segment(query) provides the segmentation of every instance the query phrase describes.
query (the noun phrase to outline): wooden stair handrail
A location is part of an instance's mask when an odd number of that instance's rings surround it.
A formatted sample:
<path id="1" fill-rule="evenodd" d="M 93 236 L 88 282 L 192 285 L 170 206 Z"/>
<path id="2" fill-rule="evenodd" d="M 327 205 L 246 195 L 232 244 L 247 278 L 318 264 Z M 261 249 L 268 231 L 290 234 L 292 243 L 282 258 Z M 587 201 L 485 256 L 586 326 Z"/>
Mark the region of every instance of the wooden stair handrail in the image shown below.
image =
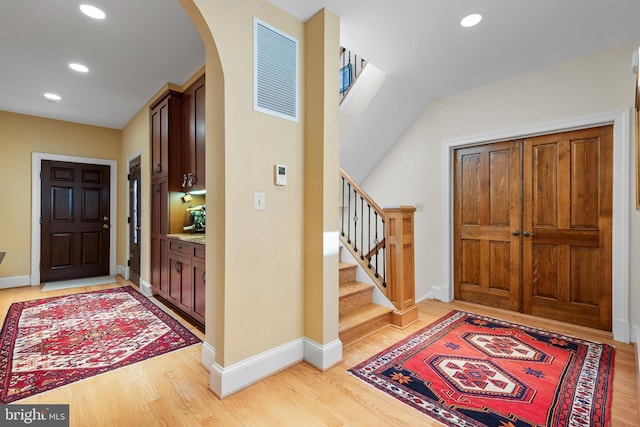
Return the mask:
<path id="1" fill-rule="evenodd" d="M 346 180 L 350 184 L 352 188 L 356 190 L 371 207 L 384 219 L 384 210 L 365 192 L 361 188 L 342 168 L 339 168 L 340 173 Z"/>

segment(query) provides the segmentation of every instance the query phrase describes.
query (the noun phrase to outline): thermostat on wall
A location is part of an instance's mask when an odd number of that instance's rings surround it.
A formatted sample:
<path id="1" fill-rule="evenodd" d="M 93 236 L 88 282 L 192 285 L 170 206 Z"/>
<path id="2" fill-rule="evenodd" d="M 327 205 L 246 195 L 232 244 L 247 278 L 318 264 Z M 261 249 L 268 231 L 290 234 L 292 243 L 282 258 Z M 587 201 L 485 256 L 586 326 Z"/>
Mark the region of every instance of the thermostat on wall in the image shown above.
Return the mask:
<path id="1" fill-rule="evenodd" d="M 275 184 L 275 185 L 282 186 L 287 185 L 287 166 L 285 165 L 277 164 L 274 166 Z"/>

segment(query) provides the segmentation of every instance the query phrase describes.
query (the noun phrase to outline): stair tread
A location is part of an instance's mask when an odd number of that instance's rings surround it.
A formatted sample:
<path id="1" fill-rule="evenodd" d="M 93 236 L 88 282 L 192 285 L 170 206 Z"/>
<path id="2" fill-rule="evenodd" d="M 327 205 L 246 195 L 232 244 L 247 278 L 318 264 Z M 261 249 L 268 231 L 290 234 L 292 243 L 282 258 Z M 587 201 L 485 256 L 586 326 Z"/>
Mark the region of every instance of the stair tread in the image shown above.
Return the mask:
<path id="1" fill-rule="evenodd" d="M 339 263 L 339 269 L 343 269 L 356 268 L 357 266 L 357 264 L 349 263 L 341 261 Z"/>
<path id="2" fill-rule="evenodd" d="M 387 314 L 393 311 L 393 309 L 373 303 L 371 303 L 346 314 L 340 317 L 339 328 L 339 332 L 344 332 L 370 320 Z"/>
<path id="3" fill-rule="evenodd" d="M 373 285 L 361 282 L 353 281 L 355 282 L 351 282 L 339 285 L 339 296 L 340 298 L 348 296 L 364 291 L 366 291 L 373 288 Z"/>

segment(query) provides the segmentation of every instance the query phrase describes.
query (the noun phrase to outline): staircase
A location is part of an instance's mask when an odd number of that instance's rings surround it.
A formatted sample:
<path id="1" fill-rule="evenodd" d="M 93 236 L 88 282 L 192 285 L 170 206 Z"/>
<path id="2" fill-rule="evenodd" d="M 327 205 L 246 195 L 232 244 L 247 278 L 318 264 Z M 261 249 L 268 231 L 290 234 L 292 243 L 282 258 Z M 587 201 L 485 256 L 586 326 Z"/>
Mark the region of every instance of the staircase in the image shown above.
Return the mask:
<path id="1" fill-rule="evenodd" d="M 390 325 L 392 309 L 373 303 L 373 285 L 356 281 L 356 273 L 357 265 L 344 262 L 340 262 L 339 267 L 339 337 L 344 347 L 383 328 Z"/>

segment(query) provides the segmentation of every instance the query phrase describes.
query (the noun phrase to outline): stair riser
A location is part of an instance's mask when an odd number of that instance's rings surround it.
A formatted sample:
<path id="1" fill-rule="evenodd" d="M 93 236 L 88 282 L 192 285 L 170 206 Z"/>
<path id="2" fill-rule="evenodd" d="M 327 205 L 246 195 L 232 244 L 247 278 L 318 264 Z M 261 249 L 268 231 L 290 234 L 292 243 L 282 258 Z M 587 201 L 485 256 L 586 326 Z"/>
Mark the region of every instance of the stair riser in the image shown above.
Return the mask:
<path id="1" fill-rule="evenodd" d="M 346 331 L 340 333 L 339 337 L 343 345 L 344 346 L 351 344 L 362 338 L 363 338 L 389 325 L 390 319 L 390 314 L 385 314 L 385 315 L 377 317 Z"/>
<path id="2" fill-rule="evenodd" d="M 339 315 L 343 315 L 371 303 L 373 296 L 373 288 L 369 288 L 358 293 L 346 296 L 341 297 L 339 303 Z"/>
<path id="3" fill-rule="evenodd" d="M 357 266 L 353 266 L 348 268 L 341 268 L 339 272 L 339 284 L 343 284 L 355 281 L 356 279 L 356 270 Z"/>

